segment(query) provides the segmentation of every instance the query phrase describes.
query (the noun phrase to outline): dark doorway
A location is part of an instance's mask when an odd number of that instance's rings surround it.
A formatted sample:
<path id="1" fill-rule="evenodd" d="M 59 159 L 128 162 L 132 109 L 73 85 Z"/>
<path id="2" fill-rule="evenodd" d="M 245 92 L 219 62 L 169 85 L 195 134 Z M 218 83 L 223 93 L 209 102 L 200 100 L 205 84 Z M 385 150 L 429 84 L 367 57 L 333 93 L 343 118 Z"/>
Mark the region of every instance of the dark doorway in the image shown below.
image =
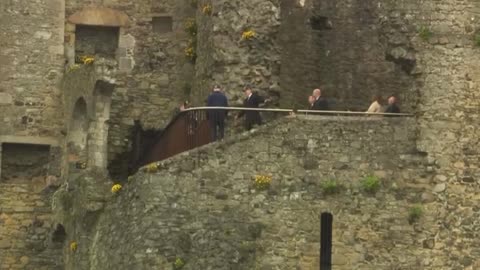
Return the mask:
<path id="1" fill-rule="evenodd" d="M 332 270 L 332 228 L 333 218 L 332 214 L 328 213 L 321 213 L 321 234 L 320 257 L 320 270 Z"/>

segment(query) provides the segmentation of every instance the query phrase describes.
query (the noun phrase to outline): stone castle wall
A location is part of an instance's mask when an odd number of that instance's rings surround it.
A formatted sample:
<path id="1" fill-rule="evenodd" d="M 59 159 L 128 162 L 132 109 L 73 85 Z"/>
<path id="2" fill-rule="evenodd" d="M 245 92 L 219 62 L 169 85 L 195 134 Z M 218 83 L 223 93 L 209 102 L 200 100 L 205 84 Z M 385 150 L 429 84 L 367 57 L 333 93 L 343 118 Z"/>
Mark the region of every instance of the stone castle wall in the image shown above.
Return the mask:
<path id="1" fill-rule="evenodd" d="M 273 99 L 275 106 L 307 108 L 307 98 L 314 88 L 321 87 L 335 109 L 366 110 L 370 104 L 373 96 L 380 93 L 385 99 L 388 95 L 395 94 L 401 98 L 403 111 L 414 111 L 418 102 L 417 84 L 418 70 L 416 66 L 416 52 L 411 39 L 417 34 L 415 21 L 410 21 L 397 14 L 416 12 L 414 4 L 392 1 L 379 4 L 373 1 L 352 0 L 339 2 L 333 1 L 269 1 L 207 1 L 198 8 L 197 21 L 199 25 L 197 72 L 195 94 L 200 104 L 208 93 L 208 89 L 214 82 L 222 85 L 233 102 L 241 102 L 243 85 L 249 84 L 262 94 Z M 251 41 L 242 39 L 242 33 L 247 30 L 253 30 L 256 35 Z M 212 14 L 206 14 L 201 12 L 204 5 L 212 5 Z"/>
<path id="2" fill-rule="evenodd" d="M 62 248 L 64 244 L 54 245 L 50 239 L 52 224 L 50 203 L 46 194 L 42 194 L 41 190 L 47 185 L 45 178 L 48 175 L 60 176 L 60 161 L 63 157 L 60 148 L 63 137 L 60 132 L 64 129 L 62 92 L 59 86 L 64 66 L 63 36 L 64 22 L 64 1 L 60 0 L 20 1 L 9 0 L 0 2 L 0 158 L 0 166 L 3 173 L 0 179 L 0 269 L 63 269 Z"/>
<path id="3" fill-rule="evenodd" d="M 462 191 L 436 184 L 437 174 L 429 169 L 428 159 L 421 153 L 416 152 L 414 119 L 402 119 L 322 117 L 306 119 L 287 119 L 217 145 L 207 146 L 160 163 L 158 172 L 152 174 L 143 172 L 130 179 L 118 196 L 110 199 L 94 228 L 86 229 L 91 232 L 85 254 L 96 254 L 89 257 L 90 268 L 142 269 L 160 268 L 171 269 L 175 258 L 182 258 L 186 263 L 184 269 L 242 269 L 267 268 L 292 269 L 317 269 L 319 263 L 320 227 L 319 214 L 328 211 L 333 214 L 333 262 L 335 269 L 381 269 L 422 267 L 422 269 L 474 269 L 480 265 L 474 256 L 480 247 L 469 240 L 469 232 L 475 231 L 475 224 L 467 221 L 479 218 L 475 211 L 463 209 L 460 219 L 445 219 L 454 208 L 447 210 L 444 206 L 447 197 Z M 374 175 L 381 179 L 381 188 L 374 196 L 363 191 L 359 180 L 368 175 Z M 272 186 L 266 192 L 254 189 L 253 177 L 258 174 L 271 174 L 273 178 Z M 345 186 L 338 194 L 327 195 L 321 184 L 333 179 Z M 409 213 L 414 205 L 420 205 L 423 211 L 420 221 L 409 223 Z M 456 245 L 452 247 L 449 236 L 453 227 L 458 231 L 456 242 L 468 244 L 468 251 Z M 87 257 L 77 256 L 78 261 Z"/>
<path id="4" fill-rule="evenodd" d="M 65 245 L 64 241 L 54 242 L 52 238 L 54 223 L 51 212 L 51 206 L 48 194 L 40 192 L 45 184 L 37 181 L 31 181 L 23 184 L 0 183 L 0 269 L 20 269 L 57 270 L 64 269 L 63 260 L 63 249 Z"/>
<path id="5" fill-rule="evenodd" d="M 73 59 L 72 53 L 80 48 L 75 48 L 76 39 L 84 39 L 99 43 L 107 39 L 95 37 L 95 29 L 101 30 L 106 25 L 99 25 L 92 29 L 76 33 L 75 21 L 89 21 L 86 11 L 99 12 L 103 9 L 108 8 L 125 15 L 129 21 L 118 29 L 118 48 L 110 52 L 110 58 L 105 62 L 110 64 L 96 64 L 95 71 L 90 77 L 93 82 L 89 84 L 87 92 L 94 93 L 96 80 L 105 80 L 114 85 L 114 89 L 111 95 L 109 115 L 103 120 L 108 120 L 105 134 L 108 134 L 108 154 L 109 170 L 114 178 L 125 177 L 128 166 L 128 153 L 130 149 L 130 142 L 129 137 L 134 120 L 139 120 L 145 128 L 161 128 L 166 125 L 186 95 L 185 85 L 193 73 L 193 67 L 187 60 L 184 54 L 187 39 L 184 30 L 184 22 L 194 10 L 187 1 L 143 1 L 133 4 L 129 1 L 117 0 L 119 1 L 93 1 L 87 5 L 82 1 L 68 1 L 66 5 L 67 31 L 68 40 L 66 42 L 67 53 Z M 75 81 L 69 74 L 70 80 L 64 87 L 79 88 L 71 83 Z M 167 18 L 167 22 L 157 25 L 157 18 Z M 103 46 L 97 46 L 99 51 L 111 45 L 107 44 Z M 103 134 L 97 134 L 96 139 L 101 141 Z M 81 50 L 89 50 L 82 45 Z M 88 33 L 83 38 L 81 33 Z M 99 35 L 105 37 L 102 31 Z M 92 109 L 97 105 L 91 104 Z M 99 144 L 94 142 L 93 146 Z"/>
<path id="6" fill-rule="evenodd" d="M 19 1 L 2 1 L 0 8 L 0 45 L 2 49 L 0 53 L 0 112 L 1 118 L 0 135 L 58 137 L 63 126 L 61 118 L 55 116 L 63 114 L 62 102 L 61 98 L 62 94 L 58 86 L 62 73 L 64 61 L 63 54 L 63 14 L 64 1 L 59 0 L 49 1 L 44 0 L 27 5 Z"/>
<path id="7" fill-rule="evenodd" d="M 415 34 L 415 25 L 403 18 L 396 17 L 397 13 L 407 13 L 411 16 L 413 6 L 397 1 L 365 1 L 357 0 L 337 1 L 333 0 L 321 1 L 283 1 L 281 35 L 282 45 L 281 87 L 291 92 L 289 98 L 298 104 L 306 105 L 306 98 L 314 88 L 321 87 L 324 91 L 324 95 L 330 99 L 334 109 L 367 110 L 373 96 L 378 94 L 385 98 L 392 94 L 399 96 L 402 102 L 402 110 L 412 111 L 416 104 L 415 80 L 416 66 L 415 51 L 409 39 Z"/>
<path id="8" fill-rule="evenodd" d="M 64 62 L 73 56 L 76 27 L 67 19 L 88 7 L 81 1 L 37 1 L 27 5 L 16 0 L 4 0 L 0 4 L 0 143 L 49 145 L 51 161 L 45 174 L 60 176 L 62 153 L 67 151 L 62 140 L 70 141 L 74 107 L 79 98 L 85 98 L 89 127 L 85 134 L 74 134 L 73 139 L 87 140 L 89 163 L 103 166 L 108 155 L 112 177 L 120 179 L 128 167 L 129 129 L 137 118 L 146 127 L 163 127 L 183 98 L 192 90 L 196 105 L 202 105 L 212 83 L 222 84 L 233 104 L 241 100 L 241 88 L 247 83 L 282 107 L 303 106 L 306 97 L 314 87 L 322 87 L 338 109 L 366 110 L 372 95 L 379 93 L 384 96 L 394 93 L 400 97 L 402 110 L 416 113 L 416 122 L 398 123 L 398 128 L 384 122 L 360 121 L 347 128 L 342 121 L 326 124 L 326 143 L 320 139 L 322 152 L 309 152 L 319 146 L 304 143 L 310 131 L 292 124 L 257 133 L 255 142 L 239 140 L 240 144 L 225 144 L 173 159 L 185 159 L 154 176 L 148 176 L 129 186 L 117 203 L 109 205 L 97 228 L 95 224 L 100 207 L 94 203 L 80 233 L 68 227 L 69 239 L 83 241 L 77 257 L 69 258 L 67 268 L 112 267 L 122 263 L 139 269 L 160 266 L 170 267 L 175 256 L 187 259 L 187 268 L 196 264 L 220 269 L 237 264 L 241 267 L 287 265 L 307 269 L 318 264 L 318 213 L 326 209 L 334 213 L 334 239 L 341 239 L 334 248 L 335 265 L 341 269 L 389 268 L 390 264 L 407 268 L 422 264 L 425 269 L 476 269 L 480 250 L 476 241 L 478 228 L 478 191 L 480 152 L 479 48 L 474 39 L 478 31 L 480 6 L 476 0 L 442 1 L 318 1 L 314 0 L 284 1 L 131 1 L 122 0 L 90 1 L 88 5 L 108 7 L 127 15 L 130 23 L 119 28 L 119 44 L 111 59 L 64 74 Z M 27 210 L 8 206 L 0 207 L 0 224 L 6 224 L 0 232 L 0 249 L 9 250 L 0 268 L 52 269 L 61 253 L 60 247 L 51 247 L 48 238 L 53 223 L 38 190 L 29 194 L 24 182 L 2 185 L 9 202 L 40 207 Z M 236 168 L 261 173 L 272 167 L 281 172 L 281 181 L 272 187 L 272 192 L 258 194 L 251 189 L 251 175 L 235 173 Z M 370 173 L 380 176 L 386 184 L 375 197 L 365 196 L 352 181 Z M 197 61 L 195 66 L 184 57 L 189 38 L 183 24 L 194 16 L 198 25 Z M 346 184 L 346 191 L 325 200 L 319 182 L 332 177 Z M 423 204 L 426 216 L 414 227 L 405 224 L 408 208 L 417 203 Z M 99 80 L 113 88 L 112 96 L 95 96 Z M 0 168 L 25 160 L 6 150 L 1 155 L 10 159 Z M 244 30 L 255 30 L 255 39 L 241 40 Z M 415 148 L 414 140 L 425 159 L 406 151 Z M 25 248 L 31 240 L 35 242 L 33 251 L 25 256 Z M 400 132 L 399 139 L 382 136 L 390 131 Z M 269 257 L 263 247 L 269 248 L 282 256 Z M 224 242 L 222 251 L 207 245 Z M 23 223 L 15 239 L 9 233 Z M 164 26 L 170 16 L 172 20 L 172 32 Z M 105 258 L 119 255 L 121 259 L 108 263 Z M 267 140 L 267 134 L 279 137 L 278 142 Z M 100 252 L 98 256 L 88 257 L 90 249 Z M 145 220 L 145 228 L 137 227 L 137 220 Z M 211 15 L 203 11 L 206 4 L 212 7 Z M 130 220 L 122 224 L 112 222 L 126 217 Z M 345 144 L 355 150 L 345 154 Z M 293 139 L 285 136 L 296 128 Z M 77 196 L 82 203 L 88 192 Z M 246 165 L 238 167 L 238 155 Z M 277 220 L 279 225 L 271 224 L 267 217 Z M 266 165 L 253 164 L 256 157 Z M 87 185 L 95 185 L 96 178 L 88 180 Z M 311 219 L 302 209 L 315 213 Z M 207 255 L 219 254 L 211 259 L 203 259 Z M 333 159 L 323 160 L 325 152 Z M 121 248 L 112 239 L 125 244 Z M 345 260 L 337 254 L 349 254 Z M 392 218 L 391 212 L 403 213 Z M 65 80 L 59 88 L 62 74 Z M 74 263 L 84 258 L 86 263 Z"/>
<path id="9" fill-rule="evenodd" d="M 233 104 L 240 104 L 243 100 L 243 88 L 247 85 L 251 85 L 255 90 L 266 96 L 279 97 L 280 93 L 279 85 L 280 65 L 280 45 L 277 38 L 280 24 L 280 5 L 278 0 L 272 1 L 263 1 L 259 0 L 247 1 L 236 0 L 232 1 L 219 0 L 200 1 L 197 8 L 198 40 L 198 57 L 196 65 L 196 83 L 193 94 L 197 103 L 203 105 L 214 84 L 218 84 L 222 87 Z M 242 39 L 242 34 L 249 30 L 254 31 L 256 36 L 252 39 Z M 211 13 L 203 12 L 206 6 L 211 7 Z"/>
<path id="10" fill-rule="evenodd" d="M 478 72 L 480 65 L 480 49 L 475 42 L 475 36 L 478 32 L 480 3 L 476 1 L 462 1 L 454 3 L 449 1 L 440 1 L 435 5 L 423 1 L 418 8 L 423 11 L 422 15 L 429 14 L 425 17 L 424 24 L 428 26 L 431 32 L 431 38 L 426 42 L 419 39 L 417 45 L 421 49 L 418 58 L 423 71 L 423 86 L 420 90 L 420 104 L 418 109 L 419 137 L 418 144 L 420 149 L 428 153 L 432 169 L 437 171 L 438 176 L 435 180 L 438 184 L 446 186 L 447 194 L 444 199 L 446 209 L 453 209 L 446 214 L 445 219 L 454 222 L 450 227 L 446 224 L 442 226 L 453 231 L 442 235 L 453 251 L 462 248 L 465 252 L 452 252 L 448 254 L 449 258 L 453 259 L 468 253 L 478 256 L 479 251 L 475 241 L 466 236 L 472 232 L 478 230 L 478 224 L 470 219 L 472 211 L 477 212 L 477 208 L 480 198 L 473 194 L 478 194 L 478 186 L 480 178 L 480 103 L 480 76 Z M 473 231 L 450 229 L 460 224 L 471 224 Z M 416 20 L 421 20 L 421 16 L 417 16 Z"/>

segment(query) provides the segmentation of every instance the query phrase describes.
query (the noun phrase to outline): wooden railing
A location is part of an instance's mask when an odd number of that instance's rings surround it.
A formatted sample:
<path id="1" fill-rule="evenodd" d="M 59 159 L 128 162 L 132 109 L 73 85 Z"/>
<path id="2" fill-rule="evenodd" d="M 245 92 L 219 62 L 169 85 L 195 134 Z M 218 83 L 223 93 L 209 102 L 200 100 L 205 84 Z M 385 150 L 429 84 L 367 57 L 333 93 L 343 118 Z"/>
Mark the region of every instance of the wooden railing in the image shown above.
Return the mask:
<path id="1" fill-rule="evenodd" d="M 133 150 L 137 158 L 133 161 L 131 173 L 133 173 L 140 167 L 150 163 L 166 159 L 175 155 L 204 145 L 212 142 L 212 136 L 207 117 L 208 110 L 220 109 L 231 112 L 234 111 L 257 111 L 265 113 L 273 113 L 277 116 L 285 116 L 294 114 L 303 115 L 312 115 L 349 116 L 362 116 L 372 115 L 381 116 L 410 117 L 414 115 L 406 113 L 395 114 L 385 113 L 373 113 L 342 111 L 322 111 L 304 110 L 282 109 L 251 108 L 229 107 L 196 107 L 188 109 L 177 114 L 161 133 L 159 133 L 147 149 L 141 145 L 142 138 L 133 138 L 136 143 Z"/>

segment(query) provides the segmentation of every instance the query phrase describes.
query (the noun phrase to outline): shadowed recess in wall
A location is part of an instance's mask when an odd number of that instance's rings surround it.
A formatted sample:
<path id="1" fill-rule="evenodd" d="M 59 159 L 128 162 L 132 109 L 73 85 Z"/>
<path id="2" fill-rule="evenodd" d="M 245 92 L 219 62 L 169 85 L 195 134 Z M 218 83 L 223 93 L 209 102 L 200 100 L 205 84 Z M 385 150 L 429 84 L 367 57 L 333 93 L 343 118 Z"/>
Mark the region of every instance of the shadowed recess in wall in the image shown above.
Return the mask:
<path id="1" fill-rule="evenodd" d="M 1 181 L 32 181 L 46 176 L 50 157 L 50 146 L 46 145 L 20 144 L 10 143 L 5 143 L 2 145 L 1 166 Z"/>
<path id="2" fill-rule="evenodd" d="M 113 58 L 117 49 L 119 40 L 119 27 L 93 26 L 76 25 L 76 31 L 75 54 L 78 56 L 95 55 L 99 55 L 105 57 Z"/>
<path id="3" fill-rule="evenodd" d="M 66 232 L 64 228 L 61 224 L 57 224 L 56 228 L 52 235 L 52 241 L 53 243 L 62 244 L 65 242 L 66 238 L 67 237 Z"/>
<path id="4" fill-rule="evenodd" d="M 333 27 L 332 23 L 329 19 L 328 17 L 322 16 L 312 16 L 310 19 L 310 24 L 312 29 L 315 30 L 331 30 Z"/>

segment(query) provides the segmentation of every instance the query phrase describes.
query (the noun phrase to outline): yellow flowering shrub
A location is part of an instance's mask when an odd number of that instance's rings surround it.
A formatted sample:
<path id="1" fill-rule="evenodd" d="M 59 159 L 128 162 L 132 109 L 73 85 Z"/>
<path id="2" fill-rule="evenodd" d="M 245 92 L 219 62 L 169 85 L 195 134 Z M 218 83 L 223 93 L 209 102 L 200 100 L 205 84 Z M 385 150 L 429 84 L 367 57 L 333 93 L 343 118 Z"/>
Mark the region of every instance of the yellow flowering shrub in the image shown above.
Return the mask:
<path id="1" fill-rule="evenodd" d="M 212 13 L 212 6 L 209 4 L 207 4 L 203 6 L 202 9 L 202 13 L 206 15 L 211 15 Z"/>
<path id="2" fill-rule="evenodd" d="M 194 62 L 195 62 L 197 55 L 196 53 L 197 49 L 197 41 L 196 43 L 197 37 L 197 28 L 196 19 L 194 18 L 190 18 L 186 20 L 185 25 L 185 29 L 186 33 L 190 36 L 188 45 L 185 49 L 185 55 L 189 61 Z"/>
<path id="3" fill-rule="evenodd" d="M 154 162 L 149 164 L 144 167 L 145 172 L 149 173 L 153 173 L 157 171 L 158 171 L 158 163 Z"/>
<path id="4" fill-rule="evenodd" d="M 272 180 L 272 176 L 266 175 L 256 175 L 254 179 L 254 185 L 256 189 L 263 190 L 269 188 L 271 184 Z"/>
<path id="5" fill-rule="evenodd" d="M 195 18 L 190 18 L 186 20 L 185 25 L 185 31 L 191 35 L 192 36 L 196 36 L 197 32 L 197 26 Z"/>
<path id="6" fill-rule="evenodd" d="M 76 57 L 76 61 L 77 63 L 81 63 L 85 65 L 88 65 L 94 63 L 95 59 L 94 56 L 86 55 L 82 55 L 84 56 L 78 56 Z"/>
<path id="7" fill-rule="evenodd" d="M 182 267 L 186 264 L 185 263 L 181 258 L 176 258 L 175 262 L 174 263 L 174 269 L 177 269 L 175 270 L 179 269 L 184 268 Z"/>
<path id="8" fill-rule="evenodd" d="M 188 59 L 193 60 L 195 57 L 195 50 L 192 46 L 188 46 L 190 47 L 185 48 L 185 55 Z"/>
<path id="9" fill-rule="evenodd" d="M 74 252 L 77 250 L 78 246 L 77 242 L 75 241 L 71 241 L 70 245 L 70 249 L 73 253 Z"/>
<path id="10" fill-rule="evenodd" d="M 82 61 L 85 65 L 92 64 L 93 64 L 95 60 L 94 57 L 88 56 L 84 56 L 82 60 Z"/>
<path id="11" fill-rule="evenodd" d="M 242 39 L 247 40 L 253 39 L 256 35 L 255 31 L 251 30 L 247 30 L 242 33 Z"/>
<path id="12" fill-rule="evenodd" d="M 69 66 L 68 66 L 67 71 L 68 72 L 66 73 L 71 72 L 80 68 L 80 65 L 76 64 L 74 64 Z"/>
<path id="13" fill-rule="evenodd" d="M 111 192 L 115 194 L 119 192 L 122 188 L 122 185 L 118 184 L 116 184 L 112 186 L 111 191 Z"/>

